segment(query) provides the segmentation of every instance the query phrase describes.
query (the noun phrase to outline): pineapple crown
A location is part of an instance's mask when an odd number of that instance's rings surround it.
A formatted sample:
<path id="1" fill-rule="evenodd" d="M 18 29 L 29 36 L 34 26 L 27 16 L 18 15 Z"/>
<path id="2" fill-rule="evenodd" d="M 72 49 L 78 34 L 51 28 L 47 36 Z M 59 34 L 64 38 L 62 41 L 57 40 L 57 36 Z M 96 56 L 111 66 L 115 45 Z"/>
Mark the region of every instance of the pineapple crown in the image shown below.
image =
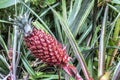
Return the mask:
<path id="1" fill-rule="evenodd" d="M 20 30 L 24 35 L 24 36 L 28 36 L 32 31 L 32 27 L 31 22 L 32 24 L 32 18 L 29 19 L 29 13 L 27 11 L 23 16 L 19 16 L 14 19 L 14 20 L 10 18 L 10 20 L 14 21 L 14 25 L 18 26 Z"/>

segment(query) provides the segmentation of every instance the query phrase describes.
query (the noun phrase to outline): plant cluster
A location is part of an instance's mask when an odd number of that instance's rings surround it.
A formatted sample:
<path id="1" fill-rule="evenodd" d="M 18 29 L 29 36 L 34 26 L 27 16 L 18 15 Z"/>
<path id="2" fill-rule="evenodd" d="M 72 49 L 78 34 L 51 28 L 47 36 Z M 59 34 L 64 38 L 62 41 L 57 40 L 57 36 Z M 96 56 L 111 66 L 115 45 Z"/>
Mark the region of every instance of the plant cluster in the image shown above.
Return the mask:
<path id="1" fill-rule="evenodd" d="M 0 80 L 39 80 L 82 80 L 120 80 L 120 0 L 4 0 L 0 2 Z M 29 34 L 24 35 L 24 33 L 29 33 L 32 31 L 30 27 L 31 26 L 35 28 L 33 35 L 27 38 L 26 35 L 28 36 Z M 49 49 L 53 50 L 52 52 L 47 50 L 47 56 L 45 50 L 38 52 L 42 49 L 47 48 L 53 43 L 55 44 Z M 64 63 L 73 66 L 68 68 L 65 66 L 59 66 Z M 76 75 L 80 77 L 82 79 L 76 79 Z M 57 50 L 59 53 L 56 54 L 54 50 Z M 44 39 L 45 42 L 40 41 L 40 39 Z M 42 37 L 43 38 L 37 37 L 41 35 L 45 37 Z M 50 44 L 47 43 L 47 40 L 50 41 Z M 29 24 L 29 27 L 24 27 Z M 56 60 L 55 62 L 52 60 Z M 35 43 L 40 42 L 37 44 Z M 44 38 L 46 37 L 50 38 Z M 48 45 L 46 46 L 43 45 Z M 42 48 L 37 48 L 40 47 Z"/>

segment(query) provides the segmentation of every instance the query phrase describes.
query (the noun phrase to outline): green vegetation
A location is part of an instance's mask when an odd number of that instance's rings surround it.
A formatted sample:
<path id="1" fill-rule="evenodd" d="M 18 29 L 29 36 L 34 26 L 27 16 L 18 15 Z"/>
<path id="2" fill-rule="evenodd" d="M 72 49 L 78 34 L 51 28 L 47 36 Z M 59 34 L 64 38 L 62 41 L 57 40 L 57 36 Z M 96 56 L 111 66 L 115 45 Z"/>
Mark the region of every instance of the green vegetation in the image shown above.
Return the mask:
<path id="1" fill-rule="evenodd" d="M 120 78 L 120 0 L 1 0 L 0 3 L 0 80 L 6 79 L 11 80 L 11 78 L 18 80 L 28 80 L 26 79 L 33 80 L 58 80 L 60 76 L 60 80 L 74 80 L 73 78 L 68 75 L 61 69 L 60 70 L 55 66 L 51 66 L 47 65 L 38 59 L 29 54 L 31 53 L 30 52 L 26 47 L 23 40 L 23 36 L 19 30 L 17 26 L 15 26 L 13 21 L 11 20 L 16 18 L 17 16 L 21 16 L 25 14 L 25 12 L 29 11 L 30 13 L 30 18 L 33 18 L 33 22 L 32 25 L 39 29 L 42 29 L 49 33 L 59 41 L 63 46 L 64 48 L 66 45 L 67 52 L 68 54 L 72 59 L 70 63 L 74 65 L 84 80 L 90 80 L 91 77 L 95 80 L 119 80 Z"/>

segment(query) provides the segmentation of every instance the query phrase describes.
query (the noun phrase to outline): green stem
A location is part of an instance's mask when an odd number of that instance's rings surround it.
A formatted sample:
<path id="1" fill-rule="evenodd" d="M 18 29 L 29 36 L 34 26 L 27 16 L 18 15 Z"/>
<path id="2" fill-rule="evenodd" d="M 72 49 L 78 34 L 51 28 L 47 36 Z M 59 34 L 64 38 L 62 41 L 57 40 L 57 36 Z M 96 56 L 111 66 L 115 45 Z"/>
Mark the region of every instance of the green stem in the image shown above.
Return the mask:
<path id="1" fill-rule="evenodd" d="M 13 56 L 12 63 L 13 69 L 12 67 L 13 71 L 13 80 L 16 80 L 16 51 L 17 39 L 17 26 L 14 26 L 14 37 L 13 50 Z"/>

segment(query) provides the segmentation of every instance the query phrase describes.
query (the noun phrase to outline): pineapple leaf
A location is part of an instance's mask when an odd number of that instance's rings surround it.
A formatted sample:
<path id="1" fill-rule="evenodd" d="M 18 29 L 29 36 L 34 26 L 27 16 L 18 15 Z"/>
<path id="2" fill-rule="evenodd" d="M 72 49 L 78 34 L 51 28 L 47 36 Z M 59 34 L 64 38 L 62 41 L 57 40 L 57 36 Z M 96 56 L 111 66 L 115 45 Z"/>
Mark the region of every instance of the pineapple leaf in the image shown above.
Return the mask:
<path id="1" fill-rule="evenodd" d="M 74 4 L 75 5 L 71 5 L 71 7 L 68 18 L 68 24 L 72 24 L 76 18 L 77 15 L 81 7 L 82 0 L 75 0 Z M 71 0 L 71 4 L 72 2 L 74 0 Z M 72 7 L 73 6 L 73 10 Z"/>
<path id="2" fill-rule="evenodd" d="M 7 68 L 9 69 L 9 64 L 6 59 L 6 58 L 1 55 L 0 56 L 0 63 L 2 61 Z M 1 66 L 2 66 L 2 65 L 1 64 Z"/>
<path id="3" fill-rule="evenodd" d="M 36 75 L 34 71 L 30 66 L 30 65 L 27 60 L 22 54 L 21 57 L 21 58 L 24 66 L 27 71 L 31 76 L 35 77 Z"/>
<path id="4" fill-rule="evenodd" d="M 0 10 L 2 8 L 6 8 L 15 4 L 19 2 L 19 0 L 0 0 Z"/>
<path id="5" fill-rule="evenodd" d="M 70 27 L 71 31 L 75 37 L 77 37 L 75 36 L 79 33 L 78 32 L 81 28 L 88 16 L 91 11 L 94 4 L 94 0 L 91 1 L 91 0 L 86 1 L 88 0 L 82 2 L 84 2 L 83 5 L 85 6 L 82 6 L 77 15 L 74 21 L 70 22 L 69 21 L 68 19 L 68 24 Z M 71 16 L 73 16 L 72 14 Z M 85 4 L 87 5 L 84 5 Z M 71 23 L 72 23 L 72 24 L 71 25 Z M 83 25 L 83 27 L 84 27 L 84 26 Z"/>
<path id="6" fill-rule="evenodd" d="M 112 77 L 112 80 L 119 80 L 120 78 L 120 60 L 116 67 Z"/>
<path id="7" fill-rule="evenodd" d="M 1 35 L 0 36 L 0 44 L 4 49 L 6 52 L 7 53 L 8 53 L 8 49 Z"/>

